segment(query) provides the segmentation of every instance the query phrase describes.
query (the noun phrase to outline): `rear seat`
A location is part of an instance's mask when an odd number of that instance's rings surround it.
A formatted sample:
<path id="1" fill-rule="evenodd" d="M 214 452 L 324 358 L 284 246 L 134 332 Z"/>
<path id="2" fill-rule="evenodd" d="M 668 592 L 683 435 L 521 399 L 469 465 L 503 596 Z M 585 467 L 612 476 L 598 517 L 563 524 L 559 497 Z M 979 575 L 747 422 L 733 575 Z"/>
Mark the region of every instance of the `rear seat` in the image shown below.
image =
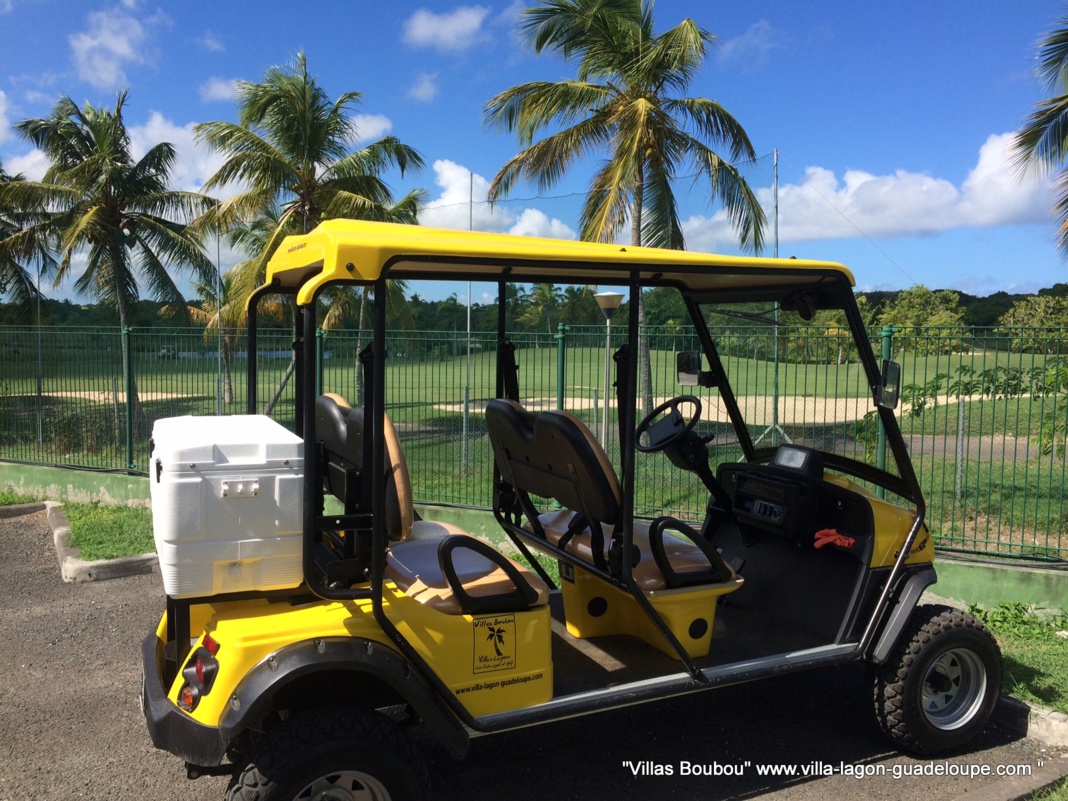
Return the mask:
<path id="1" fill-rule="evenodd" d="M 527 519 L 526 531 L 602 570 L 609 564 L 613 535 L 622 531 L 622 491 L 609 459 L 588 428 L 574 415 L 564 411 L 528 412 L 520 404 L 503 398 L 488 402 L 486 412 L 487 427 L 501 477 L 516 491 Z M 682 584 L 711 584 L 738 580 L 736 575 L 710 546 L 703 548 L 692 541 L 663 533 L 664 555 L 673 575 L 669 581 L 657 563 L 650 538 L 650 528 L 656 521 L 634 520 L 633 542 L 640 560 L 632 567 L 632 577 L 642 592 L 654 592 Z M 531 496 L 555 500 L 565 509 L 542 512 L 537 509 Z M 661 518 L 660 525 L 671 531 L 679 521 Z"/>
<path id="2" fill-rule="evenodd" d="M 384 435 L 388 458 L 385 500 L 386 527 L 391 544 L 387 550 L 386 579 L 394 582 L 400 590 L 418 601 L 447 614 L 460 614 L 475 611 L 493 612 L 520 611 L 545 604 L 548 600 L 548 587 L 535 573 L 500 554 L 455 525 L 443 522 L 418 519 L 414 509 L 410 476 L 398 435 L 388 416 L 384 416 Z M 351 407 L 344 398 L 335 394 L 323 394 L 316 399 L 316 437 L 324 446 L 327 454 L 323 487 L 348 507 L 354 490 L 346 476 L 363 462 L 363 410 Z"/>

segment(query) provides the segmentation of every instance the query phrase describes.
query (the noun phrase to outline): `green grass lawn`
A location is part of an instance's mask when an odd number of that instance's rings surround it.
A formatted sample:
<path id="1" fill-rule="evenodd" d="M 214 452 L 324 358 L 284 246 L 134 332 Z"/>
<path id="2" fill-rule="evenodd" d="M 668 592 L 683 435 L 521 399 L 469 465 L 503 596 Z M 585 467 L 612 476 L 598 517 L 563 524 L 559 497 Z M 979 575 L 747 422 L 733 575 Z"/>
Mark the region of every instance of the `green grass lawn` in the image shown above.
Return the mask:
<path id="1" fill-rule="evenodd" d="M 1035 705 L 1068 714 L 1068 638 L 1059 635 L 1068 631 L 1068 613 L 1063 611 L 1051 614 L 1039 613 L 1023 604 L 1000 604 L 994 609 L 973 608 L 969 610 L 987 625 L 995 635 L 1002 649 L 1004 670 L 1003 688 L 1019 698 Z"/>

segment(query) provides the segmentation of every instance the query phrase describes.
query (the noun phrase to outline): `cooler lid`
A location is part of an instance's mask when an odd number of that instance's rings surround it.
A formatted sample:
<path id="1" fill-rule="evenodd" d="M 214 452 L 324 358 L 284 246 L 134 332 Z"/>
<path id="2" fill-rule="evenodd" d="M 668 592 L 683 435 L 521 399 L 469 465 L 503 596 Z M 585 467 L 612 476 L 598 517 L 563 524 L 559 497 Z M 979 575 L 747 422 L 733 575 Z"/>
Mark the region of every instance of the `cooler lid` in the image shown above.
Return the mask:
<path id="1" fill-rule="evenodd" d="M 302 466 L 303 440 L 266 415 L 188 416 L 163 418 L 156 421 L 153 428 L 153 445 L 152 459 L 166 472 L 198 471 L 236 467 L 271 467 Z"/>

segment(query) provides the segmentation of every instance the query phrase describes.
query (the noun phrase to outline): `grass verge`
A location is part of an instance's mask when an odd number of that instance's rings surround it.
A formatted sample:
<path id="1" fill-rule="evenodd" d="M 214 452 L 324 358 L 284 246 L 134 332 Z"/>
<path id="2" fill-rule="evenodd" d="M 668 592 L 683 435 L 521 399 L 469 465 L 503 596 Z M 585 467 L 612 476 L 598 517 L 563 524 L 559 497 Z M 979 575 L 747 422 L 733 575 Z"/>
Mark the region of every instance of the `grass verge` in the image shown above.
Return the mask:
<path id="1" fill-rule="evenodd" d="M 1003 603 L 992 609 L 970 608 L 970 612 L 984 622 L 993 633 L 1002 649 L 1004 670 L 1003 688 L 1019 698 L 1033 704 L 1068 714 L 1068 614 L 1062 611 L 1053 613 L 1039 612 L 1032 607 L 1019 603 Z"/>
<path id="2" fill-rule="evenodd" d="M 0 506 L 8 506 L 36 502 L 41 500 L 40 498 L 33 496 L 20 493 L 9 487 L 0 487 Z"/>
<path id="3" fill-rule="evenodd" d="M 154 551 L 151 510 L 138 507 L 106 506 L 96 502 L 85 503 L 65 503 L 65 511 L 71 522 L 72 545 L 80 549 L 82 559 L 88 561 L 143 554 Z"/>
<path id="4" fill-rule="evenodd" d="M 1068 779 L 1059 782 L 1048 788 L 1038 791 L 1029 797 L 1029 801 L 1068 801 Z"/>

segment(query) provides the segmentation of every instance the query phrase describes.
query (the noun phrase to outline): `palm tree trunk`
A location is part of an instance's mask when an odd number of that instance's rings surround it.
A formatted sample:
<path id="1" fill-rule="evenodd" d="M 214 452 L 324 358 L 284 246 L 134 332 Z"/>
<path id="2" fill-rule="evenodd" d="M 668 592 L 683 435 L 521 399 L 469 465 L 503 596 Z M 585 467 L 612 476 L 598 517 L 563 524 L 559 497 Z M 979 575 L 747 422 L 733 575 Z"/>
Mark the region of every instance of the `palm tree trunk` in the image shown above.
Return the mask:
<path id="1" fill-rule="evenodd" d="M 356 404 L 361 407 L 365 404 L 364 393 L 364 379 L 359 357 L 362 344 L 362 333 L 365 322 L 365 318 L 367 295 L 367 287 L 361 288 L 361 298 L 359 310 L 357 336 L 355 346 L 354 360 L 355 366 Z"/>
<path id="2" fill-rule="evenodd" d="M 223 359 L 224 377 L 223 396 L 224 404 L 229 407 L 233 402 L 233 389 L 231 368 L 232 350 L 232 344 L 230 336 L 224 336 L 223 341 Z"/>
<path id="3" fill-rule="evenodd" d="M 283 376 L 264 408 L 263 415 L 270 415 L 276 405 L 280 399 L 290 379 L 295 371 L 295 358 L 292 357 Z"/>
<path id="4" fill-rule="evenodd" d="M 264 408 L 263 414 L 269 416 L 280 399 L 290 379 L 295 371 L 296 353 L 294 351 L 286 370 L 282 378 Z M 292 320 L 293 336 L 293 342 L 299 342 L 301 335 L 294 300 L 290 298 Z"/>
<path id="5" fill-rule="evenodd" d="M 120 339 L 122 351 L 122 363 L 125 385 L 128 391 L 126 402 L 130 410 L 130 418 L 132 422 L 132 430 L 136 435 L 149 436 L 151 431 L 142 430 L 144 421 L 137 390 L 136 379 L 132 361 L 132 354 L 129 347 L 129 338 L 124 334 L 130 323 L 130 315 L 125 296 L 121 290 L 116 293 L 120 325 Z"/>
<path id="6" fill-rule="evenodd" d="M 646 313 L 643 293 L 639 290 L 638 308 L 639 340 L 638 344 L 640 393 L 642 405 L 642 416 L 648 415 L 654 407 L 652 389 L 650 344 L 646 323 Z M 636 178 L 632 208 L 632 246 L 642 246 L 642 211 L 644 191 L 644 166 L 639 162 Z"/>

